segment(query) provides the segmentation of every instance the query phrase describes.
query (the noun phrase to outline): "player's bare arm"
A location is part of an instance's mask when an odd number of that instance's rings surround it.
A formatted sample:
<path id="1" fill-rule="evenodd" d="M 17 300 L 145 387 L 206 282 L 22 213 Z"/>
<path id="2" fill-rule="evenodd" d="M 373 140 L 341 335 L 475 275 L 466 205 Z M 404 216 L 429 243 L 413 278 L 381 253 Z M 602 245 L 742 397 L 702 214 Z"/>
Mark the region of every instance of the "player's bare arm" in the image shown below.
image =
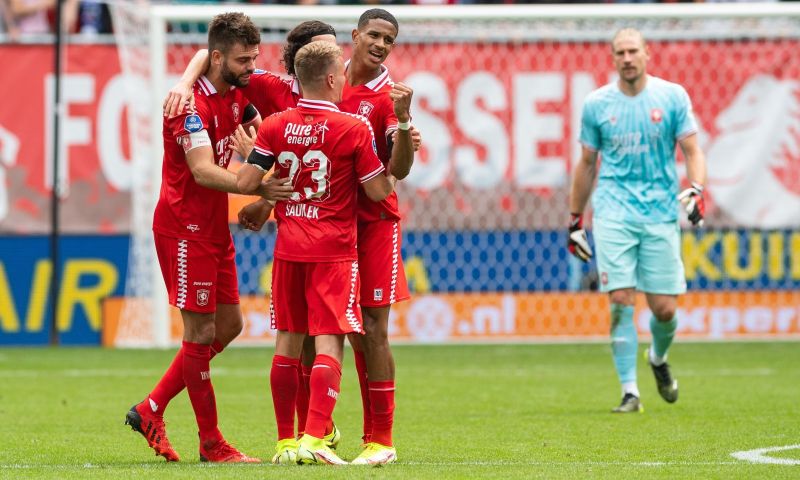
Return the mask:
<path id="1" fill-rule="evenodd" d="M 414 158 L 414 148 L 412 135 L 410 129 L 410 107 L 413 94 L 413 90 L 409 87 L 401 83 L 395 83 L 389 95 L 393 102 L 394 111 L 399 123 L 395 139 L 392 146 L 391 158 L 389 164 L 389 171 L 398 179 L 403 179 L 409 174 Z"/>
<path id="2" fill-rule="evenodd" d="M 397 180 L 393 175 L 378 175 L 373 178 L 363 183 L 362 186 L 368 198 L 369 198 L 373 201 L 382 201 L 392 193 Z"/>
<path id="3" fill-rule="evenodd" d="M 215 162 L 211 144 L 191 149 L 186 154 L 186 160 L 195 181 L 200 185 L 212 189 L 232 193 L 239 193 L 236 181 L 236 175 L 224 168 L 219 167 Z"/>
<path id="4" fill-rule="evenodd" d="M 570 212 L 574 214 L 582 214 L 589 199 L 597 172 L 597 162 L 598 152 L 582 146 L 581 158 L 575 168 L 573 175 L 570 194 Z"/>
<path id="5" fill-rule="evenodd" d="M 421 136 L 421 132 L 412 124 L 410 130 L 414 152 L 418 152 L 421 146 L 422 140 Z M 392 142 L 397 142 L 397 131 L 395 130 L 392 135 Z"/>
<path id="6" fill-rule="evenodd" d="M 263 182 L 265 174 L 274 166 L 275 158 L 270 154 L 266 154 L 253 150 L 247 157 L 246 161 L 238 171 L 236 175 L 237 188 L 239 193 L 253 195 L 258 195 L 269 201 L 275 202 L 289 199 L 293 191 L 293 187 L 289 178 L 279 178 L 273 175 Z"/>
<path id="7" fill-rule="evenodd" d="M 189 109 L 193 108 L 194 102 L 192 87 L 194 84 L 208 69 L 210 64 L 208 50 L 206 49 L 200 49 L 191 60 L 178 83 L 171 88 L 163 104 L 163 114 L 169 118 L 177 116 L 183 109 L 183 107 L 188 105 Z"/>
<path id="8" fill-rule="evenodd" d="M 687 176 L 690 182 L 705 185 L 706 181 L 706 162 L 704 153 L 700 147 L 697 139 L 697 135 L 693 134 L 680 140 L 679 144 L 684 155 L 686 162 Z"/>
<path id="9" fill-rule="evenodd" d="M 266 171 L 261 169 L 261 167 L 250 163 L 245 163 L 236 173 L 238 193 L 249 195 L 258 195 L 262 197 L 266 200 L 275 202 L 289 199 L 293 191 L 293 187 L 287 178 L 279 178 L 273 175 L 263 181 Z"/>
<path id="10" fill-rule="evenodd" d="M 243 228 L 254 231 L 260 231 L 261 229 L 268 219 L 273 208 L 273 204 L 263 198 L 261 198 L 256 201 L 242 207 L 238 213 L 238 219 L 239 223 Z"/>

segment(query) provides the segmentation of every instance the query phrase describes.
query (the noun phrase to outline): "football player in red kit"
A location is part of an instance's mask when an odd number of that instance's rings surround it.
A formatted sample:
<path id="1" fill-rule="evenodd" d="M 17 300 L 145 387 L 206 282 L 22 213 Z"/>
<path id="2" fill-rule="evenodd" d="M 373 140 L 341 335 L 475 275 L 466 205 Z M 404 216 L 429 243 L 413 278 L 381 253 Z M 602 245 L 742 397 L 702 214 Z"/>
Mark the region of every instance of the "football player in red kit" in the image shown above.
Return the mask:
<path id="1" fill-rule="evenodd" d="M 171 304 L 180 309 L 184 328 L 182 347 L 162 378 L 145 400 L 131 408 L 125 422 L 145 437 L 150 447 L 169 461 L 178 461 L 179 457 L 168 441 L 164 427 L 163 414 L 170 400 L 187 387 L 199 429 L 201 460 L 215 462 L 259 462 L 238 451 L 224 440 L 217 426 L 217 413 L 209 366 L 210 360 L 238 335 L 242 328 L 233 245 L 227 221 L 228 192 L 239 193 L 235 175 L 226 169 L 232 154 L 229 144 L 238 125 L 260 124 L 260 115 L 237 87 L 246 85 L 254 70 L 255 59 L 259 52 L 260 34 L 249 18 L 240 13 L 227 13 L 215 17 L 210 23 L 208 38 L 212 59 L 208 73 L 194 84 L 195 108 L 163 122 L 164 157 L 160 197 L 154 214 L 153 227 L 156 249 Z M 268 185 L 259 184 L 253 192 L 271 198 Z M 272 186 L 279 191 L 284 187 L 273 182 Z"/>
<path id="2" fill-rule="evenodd" d="M 278 331 L 270 378 L 279 436 L 274 462 L 345 464 L 326 444 L 324 438 L 339 392 L 344 335 L 352 333 L 363 334 L 359 304 L 358 254 L 356 250 L 358 184 L 372 201 L 382 201 L 393 191 L 394 178 L 384 174 L 385 167 L 378 158 L 372 128 L 363 117 L 340 112 L 337 107 L 345 81 L 341 49 L 330 42 L 316 41 L 300 49 L 295 59 L 295 69 L 304 96 L 295 108 L 268 117 L 259 129 L 254 150 L 237 174 L 239 188 L 244 192 L 256 191 L 266 172 L 275 164 L 275 176 L 288 180 L 294 192 L 289 200 L 278 202 L 275 208 L 278 224 L 270 308 L 273 323 Z M 296 372 L 306 335 L 314 339 L 316 354 L 310 380 L 310 400 L 304 434 L 298 442 L 294 436 L 294 418 L 298 381 Z"/>

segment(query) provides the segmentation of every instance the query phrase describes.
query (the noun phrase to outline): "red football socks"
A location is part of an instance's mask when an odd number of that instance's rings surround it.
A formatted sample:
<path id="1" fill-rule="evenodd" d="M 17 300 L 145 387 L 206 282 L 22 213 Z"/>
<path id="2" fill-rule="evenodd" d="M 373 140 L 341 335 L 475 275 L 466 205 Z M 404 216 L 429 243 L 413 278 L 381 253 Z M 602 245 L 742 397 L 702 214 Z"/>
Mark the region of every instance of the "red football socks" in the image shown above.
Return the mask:
<path id="1" fill-rule="evenodd" d="M 156 409 L 153 411 L 158 415 L 162 415 L 170 401 L 180 393 L 186 387 L 183 377 L 183 349 L 180 348 L 167 370 L 153 390 L 149 395 L 149 399 L 153 401 L 147 407 L 152 409 L 154 402 Z M 223 351 L 224 345 L 218 340 L 214 340 L 210 348 L 209 360 L 213 359 L 215 356 Z"/>
<path id="2" fill-rule="evenodd" d="M 306 424 L 305 433 L 314 437 L 323 438 L 326 433 L 326 427 L 331 421 L 332 415 L 340 389 L 341 375 L 341 365 L 332 357 L 318 354 L 313 365 L 310 381 L 310 394 L 309 409 Z"/>
<path id="3" fill-rule="evenodd" d="M 210 345 L 192 343 L 183 341 L 183 376 L 199 428 L 201 442 L 208 440 L 221 440 L 222 436 L 217 427 L 218 421 L 214 392 L 210 376 Z"/>
<path id="4" fill-rule="evenodd" d="M 298 378 L 296 402 L 297 422 L 297 427 L 298 437 L 304 433 L 308 411 L 310 391 L 310 381 L 312 366 L 300 364 L 297 372 Z"/>
<path id="5" fill-rule="evenodd" d="M 210 347 L 210 355 L 209 359 L 212 360 L 215 356 L 219 354 L 223 351 L 225 347 L 224 346 L 219 340 L 215 339 L 212 343 Z"/>
<path id="6" fill-rule="evenodd" d="M 183 378 L 183 347 L 178 351 L 172 362 L 163 376 L 149 395 L 150 403 L 149 408 L 156 407 L 154 413 L 162 416 L 170 400 L 179 394 L 185 388 L 185 384 Z"/>
<path id="7" fill-rule="evenodd" d="M 361 393 L 363 417 L 363 434 L 362 439 L 364 443 L 369 442 L 373 428 L 373 424 L 370 401 L 370 394 L 368 388 L 367 371 L 365 355 L 363 351 L 354 350 L 355 365 L 358 377 Z"/>
<path id="8" fill-rule="evenodd" d="M 393 446 L 392 437 L 393 415 L 395 407 L 394 397 L 395 395 L 395 383 L 392 379 L 391 381 L 381 381 L 369 382 L 369 392 L 372 409 L 372 428 L 370 441 L 375 442 L 387 446 Z"/>
<path id="9" fill-rule="evenodd" d="M 294 438 L 295 403 L 298 391 L 298 381 L 299 359 L 276 355 L 273 358 L 270 376 L 270 383 L 278 433 L 278 440 L 289 438 Z"/>

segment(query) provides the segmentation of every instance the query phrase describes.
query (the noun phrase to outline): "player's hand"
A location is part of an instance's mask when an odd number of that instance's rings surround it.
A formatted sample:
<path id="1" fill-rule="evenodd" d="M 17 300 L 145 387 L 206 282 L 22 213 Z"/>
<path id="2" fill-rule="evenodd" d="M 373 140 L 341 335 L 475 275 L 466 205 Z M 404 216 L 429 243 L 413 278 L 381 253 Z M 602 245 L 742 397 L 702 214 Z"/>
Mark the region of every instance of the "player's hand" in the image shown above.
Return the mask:
<path id="1" fill-rule="evenodd" d="M 692 182 L 691 187 L 684 190 L 678 195 L 679 201 L 683 204 L 688 216 L 689 221 L 696 226 L 703 226 L 704 222 L 705 206 L 703 192 L 704 189 L 702 185 Z"/>
<path id="2" fill-rule="evenodd" d="M 257 132 L 254 126 L 249 126 L 249 132 L 245 131 L 244 127 L 240 123 L 231 138 L 231 142 L 227 147 L 238 153 L 242 159 L 247 159 L 254 148 Z"/>
<path id="3" fill-rule="evenodd" d="M 589 244 L 587 236 L 582 224 L 582 215 L 572 213 L 570 220 L 568 242 L 568 249 L 571 254 L 584 262 L 588 262 L 592 258 L 593 254 L 591 247 Z"/>
<path id="4" fill-rule="evenodd" d="M 170 89 L 166 98 L 163 103 L 163 115 L 169 118 L 173 118 L 185 110 L 189 110 L 190 111 L 194 109 L 194 99 L 192 87 L 179 83 Z"/>
<path id="5" fill-rule="evenodd" d="M 393 102 L 394 112 L 400 122 L 405 122 L 410 120 L 410 111 L 411 101 L 413 94 L 413 90 L 405 84 L 397 82 L 393 84 L 392 88 L 389 95 Z"/>
<path id="6" fill-rule="evenodd" d="M 416 152 L 420 149 L 422 140 L 421 139 L 421 134 L 419 130 L 413 125 L 412 125 L 409 131 L 411 135 L 413 147 L 414 151 Z M 392 140 L 395 144 L 397 141 L 398 130 L 394 130 L 392 134 Z"/>
<path id="7" fill-rule="evenodd" d="M 273 202 L 273 204 L 278 201 L 289 200 L 293 192 L 293 186 L 290 179 L 287 177 L 279 178 L 275 175 L 272 175 L 262 184 L 265 188 L 265 192 L 262 196 L 265 200 Z"/>
<path id="8" fill-rule="evenodd" d="M 420 148 L 422 142 L 421 138 L 421 134 L 419 130 L 414 126 L 412 125 L 410 130 L 410 134 L 411 134 L 414 151 L 417 152 Z"/>
<path id="9" fill-rule="evenodd" d="M 238 219 L 239 223 L 243 228 L 254 231 L 260 231 L 266 221 L 269 217 L 274 205 L 264 199 L 260 199 L 243 207 L 242 207 L 238 213 Z"/>

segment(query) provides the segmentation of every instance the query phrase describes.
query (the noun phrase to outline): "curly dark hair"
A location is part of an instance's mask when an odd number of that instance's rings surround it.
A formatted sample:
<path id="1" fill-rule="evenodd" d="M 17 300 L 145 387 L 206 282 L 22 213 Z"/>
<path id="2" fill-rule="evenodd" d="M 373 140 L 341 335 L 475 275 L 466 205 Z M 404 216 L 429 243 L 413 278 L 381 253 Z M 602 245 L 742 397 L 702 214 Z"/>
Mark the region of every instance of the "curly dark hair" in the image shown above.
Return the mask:
<path id="1" fill-rule="evenodd" d="M 257 45 L 260 44 L 261 38 L 259 30 L 249 17 L 240 12 L 232 12 L 216 15 L 209 24 L 208 37 L 208 46 L 209 52 L 216 50 L 226 53 L 237 43 L 247 46 Z"/>
<path id="2" fill-rule="evenodd" d="M 283 49 L 282 61 L 288 74 L 295 75 L 294 61 L 297 53 L 301 48 L 311 42 L 311 39 L 316 36 L 329 34 L 335 37 L 336 33 L 334 27 L 321 21 L 314 20 L 300 23 L 287 34 L 286 43 Z"/>
<path id="3" fill-rule="evenodd" d="M 358 23 L 358 29 L 360 30 L 367 25 L 369 21 L 375 19 L 387 21 L 393 25 L 399 34 L 399 26 L 398 22 L 394 16 L 386 10 L 378 8 L 374 8 L 365 11 L 360 17 Z"/>

